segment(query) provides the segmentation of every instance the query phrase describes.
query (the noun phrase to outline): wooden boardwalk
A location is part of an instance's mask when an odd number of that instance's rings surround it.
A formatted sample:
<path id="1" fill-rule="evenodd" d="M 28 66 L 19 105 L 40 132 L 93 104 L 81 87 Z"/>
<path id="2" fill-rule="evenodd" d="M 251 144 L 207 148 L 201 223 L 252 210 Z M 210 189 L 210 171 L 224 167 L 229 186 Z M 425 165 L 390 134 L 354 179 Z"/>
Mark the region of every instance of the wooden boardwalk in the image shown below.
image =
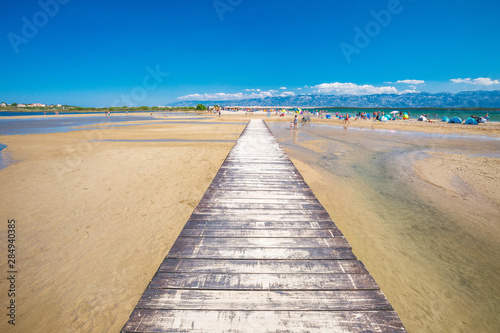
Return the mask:
<path id="1" fill-rule="evenodd" d="M 371 332 L 405 332 L 405 328 L 377 284 L 361 262 L 356 259 L 349 244 L 277 142 L 263 121 L 251 120 L 226 159 L 212 183 L 187 223 L 123 328 L 123 332 Z"/>

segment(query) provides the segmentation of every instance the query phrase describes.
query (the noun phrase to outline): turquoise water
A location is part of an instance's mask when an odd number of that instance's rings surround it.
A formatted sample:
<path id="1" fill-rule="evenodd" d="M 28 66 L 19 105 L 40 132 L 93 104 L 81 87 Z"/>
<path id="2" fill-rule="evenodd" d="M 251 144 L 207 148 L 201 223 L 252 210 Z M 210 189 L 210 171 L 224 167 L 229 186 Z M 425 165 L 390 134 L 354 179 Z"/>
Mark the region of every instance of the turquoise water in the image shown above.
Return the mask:
<path id="1" fill-rule="evenodd" d="M 359 112 L 364 112 L 372 114 L 376 111 L 380 111 L 388 114 L 395 110 L 406 112 L 410 112 L 411 118 L 416 119 L 422 114 L 427 114 L 429 119 L 440 119 L 445 116 L 451 119 L 453 117 L 459 117 L 464 120 L 473 115 L 481 116 L 485 116 L 486 113 L 488 113 L 491 121 L 500 122 L 500 111 L 473 110 L 439 109 L 432 109 L 426 110 L 412 109 L 408 110 L 402 109 L 350 109 L 332 108 L 328 109 L 324 108 L 318 108 L 309 110 L 315 111 L 322 110 L 331 113 L 335 114 L 337 112 L 344 114 L 349 113 L 351 117 L 355 115 Z"/>

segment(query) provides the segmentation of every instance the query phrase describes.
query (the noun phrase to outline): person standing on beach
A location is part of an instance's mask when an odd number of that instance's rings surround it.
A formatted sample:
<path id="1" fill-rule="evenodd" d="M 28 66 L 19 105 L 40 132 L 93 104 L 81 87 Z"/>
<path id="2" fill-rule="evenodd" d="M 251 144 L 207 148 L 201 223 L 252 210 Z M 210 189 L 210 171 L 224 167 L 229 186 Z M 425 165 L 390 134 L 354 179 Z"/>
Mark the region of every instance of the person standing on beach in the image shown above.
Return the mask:
<path id="1" fill-rule="evenodd" d="M 350 124 L 349 118 L 349 114 L 347 112 L 344 120 L 344 124 L 348 124 L 349 123 Z"/>
<path id="2" fill-rule="evenodd" d="M 294 121 L 294 129 L 298 129 L 298 117 L 299 116 L 295 115 L 294 119 L 293 123 Z"/>

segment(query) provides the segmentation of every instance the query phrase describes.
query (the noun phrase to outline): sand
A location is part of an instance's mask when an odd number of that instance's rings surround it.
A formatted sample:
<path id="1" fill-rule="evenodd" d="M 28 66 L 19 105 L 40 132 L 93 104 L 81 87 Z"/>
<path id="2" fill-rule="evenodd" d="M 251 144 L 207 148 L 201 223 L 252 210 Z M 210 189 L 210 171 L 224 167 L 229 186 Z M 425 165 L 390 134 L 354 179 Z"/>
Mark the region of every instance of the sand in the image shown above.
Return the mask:
<path id="1" fill-rule="evenodd" d="M 391 131 L 361 130 L 351 128 L 347 130 L 313 126 L 302 128 L 297 132 L 288 130 L 286 126 L 271 126 L 294 163 L 325 208 L 351 244 L 354 252 L 365 264 L 401 318 L 409 332 L 496 332 L 500 324 L 497 314 L 500 309 L 500 233 L 499 222 L 500 147 L 497 139 L 477 141 L 473 139 L 457 141 L 456 136 L 412 135 L 407 133 L 396 135 Z"/>
<path id="2" fill-rule="evenodd" d="M 7 151 L 16 162 L 0 172 L 0 216 L 3 221 L 14 218 L 17 226 L 18 314 L 15 330 L 3 319 L 0 323 L 0 331 L 37 332 L 119 332 L 188 218 L 209 185 L 244 126 L 235 123 L 261 117 L 269 122 L 284 122 L 282 128 L 286 129 L 293 116 L 268 118 L 263 114 L 222 115 L 211 119 L 224 124 L 207 124 L 212 120 L 197 120 L 190 124 L 158 124 L 130 127 L 92 128 L 66 133 L 18 136 L 0 136 L 0 143 L 8 145 Z M 408 208 L 408 225 L 393 225 L 393 220 L 403 216 L 380 211 L 375 184 L 365 181 L 374 175 L 358 175 L 351 170 L 373 158 L 356 148 L 360 143 L 351 144 L 322 137 L 303 139 L 302 131 L 291 133 L 287 129 L 284 147 L 307 182 L 350 242 L 356 255 L 364 262 L 391 302 L 410 332 L 469 331 L 477 326 L 478 312 L 485 314 L 481 332 L 494 331 L 498 310 L 498 264 L 493 262 L 499 253 L 499 194 L 498 189 L 500 169 L 498 157 L 484 156 L 490 152 L 480 147 L 471 154 L 460 155 L 455 152 L 430 152 L 410 158 L 400 157 L 392 162 L 400 168 L 397 175 L 406 192 L 423 202 L 433 202 L 432 207 L 445 207 L 435 213 L 441 224 L 437 227 L 411 222 L 418 219 L 418 213 Z M 361 127 L 359 142 L 372 127 L 378 129 L 499 136 L 500 130 L 496 123 L 474 126 L 409 122 L 377 123 L 351 120 L 351 127 Z M 92 140 L 170 139 L 215 140 L 210 142 L 116 142 Z M 478 266 L 483 268 L 481 281 L 491 280 L 491 284 L 479 285 L 472 279 Z M 463 263 L 451 254 L 464 240 Z M 6 300 L 6 280 L 0 281 L 2 305 Z M 335 120 L 313 119 L 314 122 L 343 125 Z M 6 223 L 0 225 L 0 237 L 6 240 Z M 446 214 L 466 215 L 462 218 L 439 219 Z M 389 150 L 405 144 L 393 142 L 383 149 Z M 454 271 L 464 265 L 469 265 L 466 273 Z M 482 253 L 480 257 L 470 256 L 469 250 Z M 2 260 L 1 271 L 7 272 L 6 263 Z M 465 201 L 470 209 L 461 214 Z M 6 258 L 6 248 L 2 246 L 1 255 Z M 436 271 L 443 263 L 450 267 Z"/>
<path id="3" fill-rule="evenodd" d="M 0 137 L 0 141 L 7 145 L 13 159 L 19 161 L 0 171 L 0 214 L 2 220 L 15 219 L 17 227 L 17 267 L 18 273 L 16 301 L 18 306 L 15 330 L 8 324 L 4 314 L 0 326 L 0 331 L 33 332 L 119 332 L 188 218 L 206 190 L 232 146 L 233 142 L 86 142 L 90 139 L 140 139 L 171 138 L 193 140 L 236 140 L 244 127 L 240 125 L 209 125 L 195 124 L 153 125 L 51 134 Z M 1 230 L 2 243 L 1 256 L 6 259 L 6 223 L 2 223 Z M 1 279 L 2 307 L 6 306 L 6 279 Z M 1 271 L 6 274 L 6 261 L 2 260 Z"/>

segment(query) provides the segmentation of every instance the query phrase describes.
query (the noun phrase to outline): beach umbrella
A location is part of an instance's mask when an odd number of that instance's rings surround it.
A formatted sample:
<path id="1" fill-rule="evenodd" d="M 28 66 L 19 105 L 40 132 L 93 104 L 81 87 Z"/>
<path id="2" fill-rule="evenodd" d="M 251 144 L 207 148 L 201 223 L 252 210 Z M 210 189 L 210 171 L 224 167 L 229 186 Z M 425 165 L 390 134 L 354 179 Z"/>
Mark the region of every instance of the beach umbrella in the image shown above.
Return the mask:
<path id="1" fill-rule="evenodd" d="M 396 114 L 400 112 L 398 111 L 394 111 L 390 112 L 392 114 Z"/>

